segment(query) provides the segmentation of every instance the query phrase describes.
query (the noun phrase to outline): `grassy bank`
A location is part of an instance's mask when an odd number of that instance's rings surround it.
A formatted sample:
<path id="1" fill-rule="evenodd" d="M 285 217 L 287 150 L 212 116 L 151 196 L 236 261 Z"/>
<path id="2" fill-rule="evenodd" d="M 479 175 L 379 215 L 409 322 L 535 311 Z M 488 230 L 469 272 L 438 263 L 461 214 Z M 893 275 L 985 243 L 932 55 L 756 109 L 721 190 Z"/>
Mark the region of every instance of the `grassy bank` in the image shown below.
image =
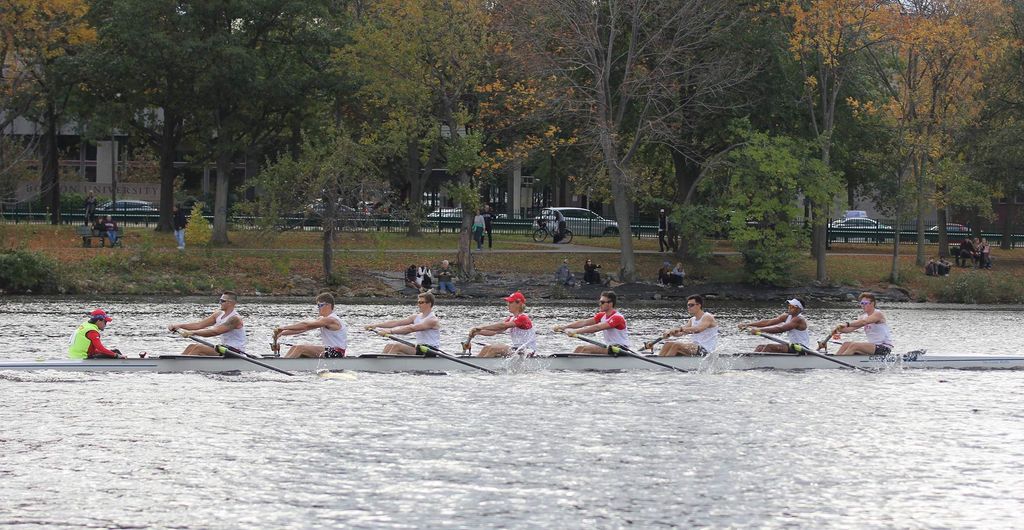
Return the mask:
<path id="1" fill-rule="evenodd" d="M 72 226 L 26 225 L 0 225 L 0 240 L 3 249 L 21 249 L 17 263 L 24 270 L 24 255 L 39 256 L 39 266 L 53 274 L 30 289 L 34 292 L 133 294 L 212 294 L 224 289 L 271 295 L 308 295 L 327 284 L 320 267 L 321 234 L 315 231 L 265 235 L 254 232 L 231 232 L 231 244 L 218 248 L 190 248 L 183 252 L 176 251 L 172 235 L 142 228 L 128 228 L 124 248 L 83 248 Z M 394 233 L 342 233 L 336 242 L 336 289 L 353 296 L 391 296 L 395 293 L 378 279 L 380 270 L 400 274 L 410 264 L 437 264 L 443 259 L 454 259 L 458 240 L 455 234 L 427 234 L 417 239 Z M 954 269 L 950 277 L 929 277 L 913 264 L 913 246 L 906 246 L 901 261 L 901 288 L 908 290 L 914 300 L 977 303 L 1024 303 L 1024 252 L 994 249 L 995 270 Z M 589 258 L 604 266 L 603 271 L 614 272 L 618 265 L 618 256 L 601 252 L 549 253 L 550 245 L 536 245 L 525 236 L 501 236 L 495 239 L 494 249 L 519 251 L 515 253 L 475 253 L 478 272 L 515 278 L 549 278 L 564 258 L 569 258 L 572 269 L 581 275 L 583 261 Z M 883 289 L 891 286 L 887 280 L 891 264 L 887 247 L 868 245 L 837 245 L 827 259 L 831 283 L 861 289 Z M 685 263 L 690 282 L 743 283 L 745 279 L 739 255 L 717 255 L 708 263 Z M 637 266 L 643 280 L 653 281 L 663 261 L 670 258 L 660 254 L 637 254 Z M 797 263 L 792 272 L 790 287 L 814 283 L 814 262 L 807 258 Z M 576 244 L 603 249 L 616 249 L 617 238 L 580 238 Z M 637 250 L 657 250 L 657 241 L 634 240 Z M 728 242 L 716 242 L 715 251 L 732 251 Z M 25 287 L 7 285 L 6 290 L 25 291 Z"/>

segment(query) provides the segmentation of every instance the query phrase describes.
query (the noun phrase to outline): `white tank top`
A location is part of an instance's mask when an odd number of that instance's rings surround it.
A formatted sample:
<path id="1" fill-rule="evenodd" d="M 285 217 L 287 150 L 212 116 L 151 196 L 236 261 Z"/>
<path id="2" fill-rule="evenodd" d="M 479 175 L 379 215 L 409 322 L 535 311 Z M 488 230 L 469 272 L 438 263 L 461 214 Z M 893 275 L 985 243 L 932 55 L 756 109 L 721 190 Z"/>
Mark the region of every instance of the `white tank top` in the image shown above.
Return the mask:
<path id="1" fill-rule="evenodd" d="M 618 329 L 614 327 L 606 329 L 602 332 L 605 343 L 609 345 L 617 345 L 629 347 L 629 340 L 628 327 L 623 316 L 615 310 L 610 317 L 606 313 L 602 313 L 599 322 L 605 322 L 613 319 L 622 321 L 622 329 Z"/>
<path id="2" fill-rule="evenodd" d="M 246 336 L 243 323 L 242 327 L 236 328 L 224 333 L 219 336 L 221 344 L 231 346 L 237 349 L 244 351 L 246 344 Z M 226 314 L 221 310 L 215 318 L 215 325 L 220 325 L 228 320 L 232 317 L 238 317 L 240 321 L 242 319 L 234 309 L 233 312 Z"/>
<path id="3" fill-rule="evenodd" d="M 887 323 L 874 323 L 872 324 L 868 324 L 863 327 L 865 335 L 868 341 L 869 342 L 876 345 L 883 345 L 893 348 L 893 341 L 891 331 Z M 865 313 L 859 318 L 866 318 L 869 316 Z"/>
<path id="4" fill-rule="evenodd" d="M 809 333 L 809 329 L 801 330 L 795 328 L 788 331 L 787 336 L 789 343 L 798 344 L 806 348 L 810 349 L 811 341 Z M 793 315 L 787 315 L 785 323 L 789 323 L 794 317 Z M 803 317 L 802 311 L 798 316 Z"/>
<path id="5" fill-rule="evenodd" d="M 505 322 L 515 322 L 518 318 L 529 323 L 530 327 L 526 329 L 521 328 L 517 325 L 509 328 L 509 332 L 511 339 L 511 347 L 515 350 L 522 352 L 531 352 L 536 350 L 536 331 L 528 315 L 524 314 L 517 315 L 510 315 Z"/>
<path id="6" fill-rule="evenodd" d="M 337 331 L 331 330 L 325 327 L 320 328 L 320 336 L 322 344 L 326 347 L 338 348 L 343 349 L 347 349 L 347 328 L 344 322 L 335 313 L 331 313 L 327 318 L 331 318 L 339 323 L 340 327 Z"/>
<path id="7" fill-rule="evenodd" d="M 714 326 L 706 329 L 700 332 L 691 335 L 693 342 L 702 347 L 710 353 L 714 351 L 717 346 L 719 336 L 717 324 Z M 706 316 L 710 313 L 705 312 L 698 321 L 695 317 L 691 317 L 690 322 L 690 326 L 696 326 Z"/>
<path id="8" fill-rule="evenodd" d="M 417 344 L 423 344 L 437 348 L 440 348 L 440 330 L 436 328 L 429 329 L 415 332 L 415 336 Z M 414 324 L 419 324 L 425 320 L 434 317 L 432 310 L 429 314 L 425 315 L 421 313 L 417 313 L 414 319 Z"/>

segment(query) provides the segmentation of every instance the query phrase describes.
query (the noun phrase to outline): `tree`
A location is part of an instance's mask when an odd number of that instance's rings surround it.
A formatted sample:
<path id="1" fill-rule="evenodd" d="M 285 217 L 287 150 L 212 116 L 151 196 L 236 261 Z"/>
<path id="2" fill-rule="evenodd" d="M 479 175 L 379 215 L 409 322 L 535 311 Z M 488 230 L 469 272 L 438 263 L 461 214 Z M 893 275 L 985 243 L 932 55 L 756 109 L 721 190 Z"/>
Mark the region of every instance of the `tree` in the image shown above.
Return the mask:
<path id="1" fill-rule="evenodd" d="M 877 30 L 880 19 L 888 15 L 887 2 L 883 0 L 786 0 L 780 11 L 794 21 L 790 35 L 790 49 L 799 60 L 805 82 L 805 100 L 813 133 L 819 147 L 820 160 L 828 167 L 832 167 L 831 153 L 839 97 L 845 85 L 855 73 L 851 67 L 855 64 L 854 57 L 876 43 L 881 37 Z M 827 279 L 825 254 L 827 222 L 830 200 L 814 205 L 813 220 L 812 254 L 816 257 L 816 278 L 820 283 Z"/>
<path id="2" fill-rule="evenodd" d="M 256 204 L 267 226 L 277 225 L 282 217 L 318 204 L 323 208 L 321 217 L 323 232 L 322 263 L 325 281 L 331 284 L 334 280 L 333 258 L 335 229 L 343 221 L 339 206 L 355 203 L 367 189 L 383 187 L 376 162 L 377 149 L 353 139 L 344 128 L 329 130 L 321 137 L 305 137 L 298 157 L 282 156 L 258 175 L 252 184 L 258 190 Z"/>
<path id="3" fill-rule="evenodd" d="M 337 56 L 338 65 L 360 82 L 359 94 L 377 111 L 377 120 L 368 120 L 364 126 L 393 147 L 405 161 L 404 181 L 408 188 L 408 205 L 411 215 L 409 235 L 418 235 L 425 185 L 434 170 L 445 166 L 449 173 L 457 176 L 461 185 L 476 189 L 475 174 L 465 157 L 455 163 L 455 153 L 463 153 L 466 146 L 479 143 L 466 135 L 476 113 L 475 90 L 487 77 L 487 59 L 492 39 L 486 2 L 475 0 L 463 2 L 438 2 L 431 0 L 377 0 L 353 33 L 351 44 L 339 50 Z M 468 204 L 463 204 L 463 224 L 459 242 L 458 265 L 463 274 L 472 274 L 473 266 L 469 245 L 469 232 L 474 213 Z"/>
<path id="4" fill-rule="evenodd" d="M 82 73 L 78 63 L 78 55 L 96 40 L 96 33 L 87 21 L 89 6 L 84 0 L 1 0 L 0 5 L 0 28 L 2 39 L 0 51 L 4 73 L 0 87 L 0 102 L 12 107 L 6 110 L 16 112 L 42 125 L 41 186 L 51 213 L 51 223 L 58 224 L 61 220 L 57 132 L 64 119 Z M 8 79 L 7 71 L 14 74 Z"/>
<path id="5" fill-rule="evenodd" d="M 728 26 L 734 15 L 735 3 L 715 0 L 634 0 L 596 3 L 583 0 L 525 0 L 513 4 L 522 27 L 513 44 L 538 78 L 552 78 L 561 88 L 562 99 L 556 103 L 561 111 L 576 118 L 582 125 L 579 134 L 580 142 L 594 150 L 609 181 L 616 219 L 620 227 L 620 278 L 629 282 L 637 278 L 630 223 L 636 186 L 635 156 L 646 142 L 663 141 L 675 135 L 672 127 L 689 108 L 680 101 L 681 87 L 711 87 L 713 79 L 720 73 L 713 55 L 694 54 L 689 52 L 707 48 Z"/>

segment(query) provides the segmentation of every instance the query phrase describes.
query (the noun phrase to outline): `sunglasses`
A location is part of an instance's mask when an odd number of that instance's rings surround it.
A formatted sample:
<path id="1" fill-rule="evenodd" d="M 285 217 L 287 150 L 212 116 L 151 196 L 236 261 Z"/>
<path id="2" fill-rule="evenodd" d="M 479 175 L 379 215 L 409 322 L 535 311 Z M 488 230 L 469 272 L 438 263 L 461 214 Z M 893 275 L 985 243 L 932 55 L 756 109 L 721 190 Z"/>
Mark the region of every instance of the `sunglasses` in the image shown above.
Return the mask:
<path id="1" fill-rule="evenodd" d="M 871 304 L 871 302 L 866 300 L 863 300 L 859 302 L 859 305 L 865 306 Z"/>
<path id="2" fill-rule="evenodd" d="M 217 301 L 222 304 L 225 303 L 230 302 L 230 300 L 221 298 Z"/>
<path id="3" fill-rule="evenodd" d="M 325 303 L 317 303 L 316 305 L 318 309 L 321 308 L 329 304 Z"/>
<path id="4" fill-rule="evenodd" d="M 687 307 L 695 307 L 699 304 L 693 303 L 687 303 Z"/>
<path id="5" fill-rule="evenodd" d="M 608 300 L 607 300 L 601 300 L 600 299 L 599 304 L 608 304 L 612 302 Z"/>
<path id="6" fill-rule="evenodd" d="M 424 300 L 419 300 L 418 299 L 417 304 L 428 304 L 428 302 Z"/>

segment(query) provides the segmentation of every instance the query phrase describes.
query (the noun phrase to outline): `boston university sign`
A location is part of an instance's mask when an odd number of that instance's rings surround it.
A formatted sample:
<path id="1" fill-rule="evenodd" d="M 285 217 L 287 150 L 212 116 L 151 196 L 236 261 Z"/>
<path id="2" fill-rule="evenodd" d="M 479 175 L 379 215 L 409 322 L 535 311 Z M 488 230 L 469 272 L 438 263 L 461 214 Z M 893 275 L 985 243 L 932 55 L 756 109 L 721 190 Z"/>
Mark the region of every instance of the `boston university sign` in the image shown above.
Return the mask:
<path id="1" fill-rule="evenodd" d="M 136 199 L 145 200 L 156 203 L 160 197 L 160 184 L 156 182 L 129 182 L 117 184 L 117 199 Z M 60 186 L 62 194 L 71 193 L 86 195 L 91 189 L 99 199 L 112 197 L 113 190 L 111 183 L 102 183 L 79 181 L 61 181 Z M 30 200 L 40 194 L 40 181 L 22 181 L 16 191 L 16 200 L 21 201 Z"/>

